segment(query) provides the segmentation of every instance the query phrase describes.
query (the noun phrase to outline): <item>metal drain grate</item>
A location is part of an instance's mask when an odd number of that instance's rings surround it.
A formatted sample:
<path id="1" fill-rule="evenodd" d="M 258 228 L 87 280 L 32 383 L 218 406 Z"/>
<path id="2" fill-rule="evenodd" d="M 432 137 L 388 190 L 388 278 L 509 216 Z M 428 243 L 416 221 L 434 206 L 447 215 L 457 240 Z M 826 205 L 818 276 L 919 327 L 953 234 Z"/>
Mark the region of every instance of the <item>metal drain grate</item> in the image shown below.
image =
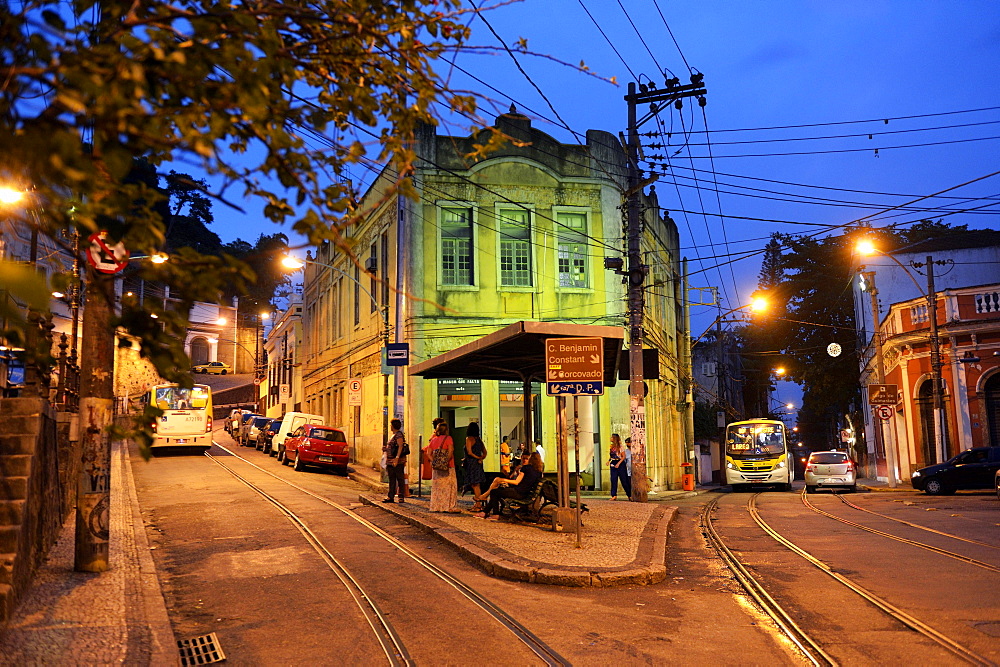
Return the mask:
<path id="1" fill-rule="evenodd" d="M 177 643 L 180 655 L 180 664 L 184 667 L 214 663 L 225 661 L 226 657 L 219 644 L 218 639 L 214 632 L 206 635 L 184 640 L 178 640 Z"/>

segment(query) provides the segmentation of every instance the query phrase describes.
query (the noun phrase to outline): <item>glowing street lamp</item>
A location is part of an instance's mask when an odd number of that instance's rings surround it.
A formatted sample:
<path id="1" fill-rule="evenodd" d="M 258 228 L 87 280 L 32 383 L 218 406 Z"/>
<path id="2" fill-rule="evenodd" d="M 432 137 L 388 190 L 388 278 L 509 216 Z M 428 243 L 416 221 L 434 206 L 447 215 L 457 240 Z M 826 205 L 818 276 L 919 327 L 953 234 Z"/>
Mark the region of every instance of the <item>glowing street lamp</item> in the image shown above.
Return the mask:
<path id="1" fill-rule="evenodd" d="M 19 203 L 25 196 L 24 192 L 8 186 L 0 186 L 0 204 L 7 205 L 11 205 Z"/>

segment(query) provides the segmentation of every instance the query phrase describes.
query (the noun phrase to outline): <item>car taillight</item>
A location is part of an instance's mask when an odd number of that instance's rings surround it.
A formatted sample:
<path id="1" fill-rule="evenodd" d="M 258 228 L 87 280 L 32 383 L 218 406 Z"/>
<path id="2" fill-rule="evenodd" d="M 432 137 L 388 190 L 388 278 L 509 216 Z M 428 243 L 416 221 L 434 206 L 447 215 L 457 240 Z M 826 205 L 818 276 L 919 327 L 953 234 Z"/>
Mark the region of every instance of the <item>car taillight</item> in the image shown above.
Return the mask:
<path id="1" fill-rule="evenodd" d="M 846 462 L 847 469 L 848 471 L 852 471 L 854 468 L 853 462 L 849 461 Z"/>
<path id="2" fill-rule="evenodd" d="M 806 467 L 806 471 L 809 472 L 810 472 L 814 470 L 814 465 L 812 464 L 808 464 Z"/>
<path id="3" fill-rule="evenodd" d="M 150 424 L 150 427 L 153 433 L 156 433 L 158 429 L 157 428 L 157 424 L 155 421 Z"/>

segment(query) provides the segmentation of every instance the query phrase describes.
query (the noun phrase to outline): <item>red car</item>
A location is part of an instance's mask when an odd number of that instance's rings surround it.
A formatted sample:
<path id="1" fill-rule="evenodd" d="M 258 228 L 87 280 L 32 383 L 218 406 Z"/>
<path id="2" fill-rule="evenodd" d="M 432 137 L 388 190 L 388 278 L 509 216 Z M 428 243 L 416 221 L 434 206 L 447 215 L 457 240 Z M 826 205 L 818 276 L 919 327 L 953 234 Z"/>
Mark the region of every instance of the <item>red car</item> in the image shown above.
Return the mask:
<path id="1" fill-rule="evenodd" d="M 302 471 L 307 466 L 330 467 L 337 469 L 341 474 L 347 474 L 350 451 L 345 433 L 338 428 L 322 425 L 308 424 L 298 427 L 287 440 L 278 455 L 279 460 L 284 466 L 293 463 L 295 471 Z"/>

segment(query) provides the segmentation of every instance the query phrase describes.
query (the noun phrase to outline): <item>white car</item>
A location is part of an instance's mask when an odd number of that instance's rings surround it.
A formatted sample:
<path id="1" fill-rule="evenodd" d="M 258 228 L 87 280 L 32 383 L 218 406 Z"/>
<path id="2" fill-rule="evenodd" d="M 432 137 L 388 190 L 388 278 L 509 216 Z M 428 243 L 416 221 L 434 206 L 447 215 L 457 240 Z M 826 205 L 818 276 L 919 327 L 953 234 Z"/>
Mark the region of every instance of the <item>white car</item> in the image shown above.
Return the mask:
<path id="1" fill-rule="evenodd" d="M 806 464 L 805 473 L 806 490 L 811 493 L 820 488 L 829 488 L 833 487 L 844 488 L 852 492 L 856 491 L 856 472 L 854 463 L 846 452 L 839 451 L 824 451 L 811 453 Z"/>

